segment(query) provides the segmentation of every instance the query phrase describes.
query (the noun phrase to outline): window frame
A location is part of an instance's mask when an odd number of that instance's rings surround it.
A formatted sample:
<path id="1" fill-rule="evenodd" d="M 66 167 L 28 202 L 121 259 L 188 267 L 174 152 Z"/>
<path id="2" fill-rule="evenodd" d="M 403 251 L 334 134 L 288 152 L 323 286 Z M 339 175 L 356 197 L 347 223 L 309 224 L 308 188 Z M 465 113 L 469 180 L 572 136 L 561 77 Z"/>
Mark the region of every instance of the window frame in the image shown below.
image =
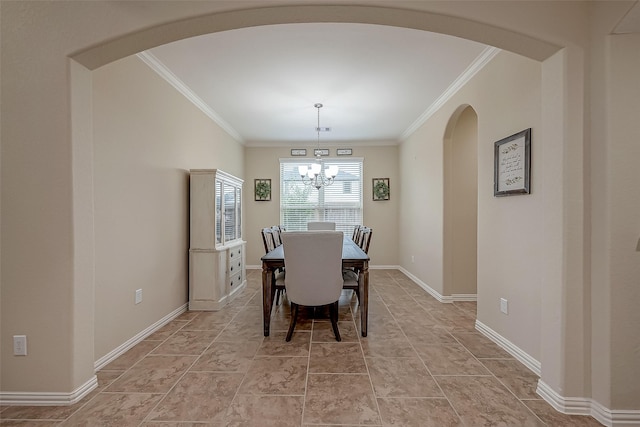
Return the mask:
<path id="1" fill-rule="evenodd" d="M 327 193 L 324 187 L 318 190 L 308 186 L 299 187 L 314 192 L 318 192 L 318 200 L 309 204 L 308 209 L 315 210 L 316 214 L 306 220 L 336 221 L 336 230 L 340 230 L 351 234 L 354 225 L 362 224 L 364 204 L 364 158 L 360 157 L 339 158 L 323 157 L 323 163 L 330 165 L 336 164 L 343 173 L 347 164 L 360 174 L 356 180 L 337 179 L 327 190 L 331 196 L 331 187 L 338 186 L 344 188 L 341 183 L 350 182 L 351 186 L 349 194 L 356 198 L 355 205 L 348 207 L 346 202 L 344 207 L 339 207 L 340 201 L 332 205 L 326 199 Z M 300 230 L 306 230 L 306 222 L 301 221 L 290 221 L 285 218 L 285 212 L 292 209 L 286 202 L 287 187 L 291 182 L 300 181 L 300 177 L 296 172 L 297 180 L 285 177 L 285 165 L 293 165 L 294 172 L 298 165 L 306 165 L 313 162 L 315 158 L 304 157 L 306 158 L 279 158 L 280 189 L 280 204 L 279 208 L 280 224 L 291 231 Z M 336 214 L 327 219 L 327 212 L 332 209 L 336 211 L 341 209 L 345 210 L 344 221 L 335 220 Z M 355 215 L 347 213 L 348 208 L 354 210 Z M 304 205 L 299 205 L 301 209 L 305 209 Z M 340 169 L 341 163 L 344 169 Z M 359 186 L 359 194 L 355 194 L 358 190 Z M 341 177 L 339 173 L 336 178 Z M 355 186 L 353 182 L 359 183 Z"/>

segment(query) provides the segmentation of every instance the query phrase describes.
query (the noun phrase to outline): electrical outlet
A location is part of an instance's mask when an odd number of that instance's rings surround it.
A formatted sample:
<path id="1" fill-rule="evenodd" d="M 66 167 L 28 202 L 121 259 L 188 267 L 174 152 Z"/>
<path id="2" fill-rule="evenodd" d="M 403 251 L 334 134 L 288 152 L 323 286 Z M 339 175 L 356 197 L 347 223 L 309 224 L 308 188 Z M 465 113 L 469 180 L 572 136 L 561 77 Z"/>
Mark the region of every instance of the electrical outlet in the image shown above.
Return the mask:
<path id="1" fill-rule="evenodd" d="M 142 289 L 137 289 L 135 292 L 135 304 L 138 304 L 142 302 Z"/>
<path id="2" fill-rule="evenodd" d="M 508 314 L 508 300 L 504 298 L 501 298 L 500 301 L 500 311 L 505 314 Z"/>
<path id="3" fill-rule="evenodd" d="M 13 337 L 14 355 L 21 356 L 26 356 L 27 354 L 27 339 L 26 335 L 14 335 Z"/>

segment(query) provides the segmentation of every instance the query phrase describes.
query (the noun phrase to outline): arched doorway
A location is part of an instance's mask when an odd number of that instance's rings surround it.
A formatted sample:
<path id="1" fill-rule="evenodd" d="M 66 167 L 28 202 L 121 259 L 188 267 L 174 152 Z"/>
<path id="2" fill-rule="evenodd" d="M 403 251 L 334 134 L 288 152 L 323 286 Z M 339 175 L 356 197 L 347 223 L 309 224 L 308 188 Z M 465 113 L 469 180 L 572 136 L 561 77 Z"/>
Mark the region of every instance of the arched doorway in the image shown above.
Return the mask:
<path id="1" fill-rule="evenodd" d="M 475 300 L 477 293 L 477 223 L 478 165 L 477 114 L 471 106 L 464 105 L 458 108 L 449 121 L 443 141 L 444 173 L 444 203 L 443 274 L 444 278 L 443 295 L 455 301 Z"/>
<path id="2" fill-rule="evenodd" d="M 90 105 L 90 70 L 133 53 L 185 37 L 209 31 L 221 31 L 249 25 L 257 25 L 281 22 L 322 22 L 326 21 L 345 22 L 366 22 L 401 26 L 450 33 L 463 37 L 488 42 L 492 39 L 508 50 L 528 52 L 530 57 L 542 60 L 547 59 L 558 47 L 551 48 L 545 43 L 541 43 L 545 53 L 534 49 L 509 49 L 508 42 L 519 37 L 509 38 L 503 33 L 516 34 L 490 25 L 468 25 L 463 29 L 460 24 L 472 24 L 472 21 L 454 18 L 454 26 L 450 16 L 443 19 L 429 13 L 369 7 L 360 8 L 352 6 L 342 10 L 337 6 L 324 8 L 299 6 L 280 9 L 272 8 L 267 11 L 254 9 L 233 12 L 234 16 L 225 22 L 229 14 L 221 13 L 214 16 L 197 18 L 158 26 L 112 39 L 96 48 L 92 48 L 73 56 L 70 83 L 75 102 L 79 99 Z M 79 313 L 74 318 L 74 324 L 91 323 L 91 313 L 86 313 L 80 308 L 90 305 L 93 295 L 87 283 L 92 284 L 91 269 L 93 262 L 91 249 L 93 245 L 90 234 L 83 234 L 84 226 L 90 227 L 93 217 L 92 209 L 82 209 L 86 205 L 91 205 L 92 189 L 77 185 L 73 188 L 74 202 L 74 237 L 78 236 L 73 257 L 73 266 L 81 273 L 87 269 L 86 280 L 79 274 L 74 275 L 73 287 L 84 291 L 71 304 Z M 73 162 L 74 183 L 92 182 L 90 143 L 86 145 L 91 126 L 89 110 L 80 108 L 82 103 L 74 102 L 71 107 Z M 569 71 L 578 67 L 579 61 L 571 61 L 568 66 L 563 62 L 564 56 L 560 56 L 545 64 L 545 90 L 542 98 L 555 100 L 555 94 L 563 92 L 551 89 L 564 87 L 562 77 L 569 75 Z M 563 145 L 563 136 L 574 136 L 569 130 L 580 127 L 564 126 L 564 121 L 559 120 L 543 130 L 542 134 Z M 561 110 L 569 101 L 551 103 L 552 107 L 544 111 L 549 117 Z M 81 343 L 85 329 L 77 327 L 73 332 L 73 343 Z M 91 355 L 83 353 L 75 365 L 92 365 Z M 270 21 L 278 12 L 282 12 L 278 19 Z M 489 37 L 495 29 L 504 37 L 494 33 Z M 565 132 L 551 132 L 559 128 Z M 187 29 L 193 23 L 199 24 Z M 183 31 L 177 31 L 178 25 Z M 77 377 L 83 376 L 81 371 Z M 81 366 L 85 369 L 91 366 Z"/>

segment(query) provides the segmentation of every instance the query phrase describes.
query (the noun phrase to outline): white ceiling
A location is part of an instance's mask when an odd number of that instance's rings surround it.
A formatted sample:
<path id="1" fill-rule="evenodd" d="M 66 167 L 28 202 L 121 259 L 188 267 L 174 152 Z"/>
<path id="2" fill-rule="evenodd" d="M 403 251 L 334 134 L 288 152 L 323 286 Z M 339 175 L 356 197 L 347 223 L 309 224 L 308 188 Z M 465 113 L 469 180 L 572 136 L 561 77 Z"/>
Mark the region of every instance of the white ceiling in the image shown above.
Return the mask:
<path id="1" fill-rule="evenodd" d="M 378 25 L 325 23 L 274 25 L 233 30 L 196 37 L 158 47 L 139 55 L 148 63 L 239 141 L 251 146 L 268 145 L 292 145 L 296 143 L 316 141 L 317 112 L 314 103 L 324 103 L 320 113 L 320 127 L 331 127 L 331 132 L 321 132 L 321 142 L 374 143 L 397 143 L 415 129 L 442 100 L 481 67 L 497 51 L 481 44 L 449 36 L 415 30 Z"/>

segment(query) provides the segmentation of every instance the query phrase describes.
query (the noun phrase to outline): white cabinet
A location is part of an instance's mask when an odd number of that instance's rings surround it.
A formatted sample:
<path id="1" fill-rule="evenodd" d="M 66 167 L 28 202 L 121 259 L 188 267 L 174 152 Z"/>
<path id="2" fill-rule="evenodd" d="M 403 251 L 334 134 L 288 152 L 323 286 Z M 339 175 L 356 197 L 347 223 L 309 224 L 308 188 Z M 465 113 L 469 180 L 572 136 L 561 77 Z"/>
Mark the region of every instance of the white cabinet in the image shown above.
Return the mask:
<path id="1" fill-rule="evenodd" d="M 245 256 L 245 243 L 242 239 L 242 180 L 222 171 L 213 169 L 195 169 L 190 171 L 190 239 L 189 262 L 189 310 L 219 310 L 238 292 L 246 285 Z"/>

